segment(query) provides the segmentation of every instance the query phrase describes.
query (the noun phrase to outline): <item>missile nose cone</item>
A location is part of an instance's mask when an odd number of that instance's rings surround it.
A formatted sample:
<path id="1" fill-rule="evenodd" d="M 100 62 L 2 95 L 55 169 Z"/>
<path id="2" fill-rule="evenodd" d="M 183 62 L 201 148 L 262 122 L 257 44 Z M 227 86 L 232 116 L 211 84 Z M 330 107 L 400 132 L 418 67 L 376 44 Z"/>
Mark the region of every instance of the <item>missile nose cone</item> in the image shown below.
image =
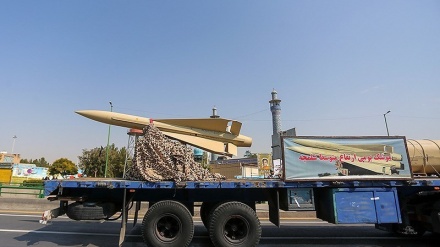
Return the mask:
<path id="1" fill-rule="evenodd" d="M 84 116 L 85 112 L 84 110 L 79 110 L 77 111 L 74 112 L 80 115 Z"/>
<path id="2" fill-rule="evenodd" d="M 93 118 L 99 115 L 96 111 L 90 110 L 79 110 L 74 112 L 82 116 L 88 118 L 90 118 L 95 119 Z"/>
<path id="3" fill-rule="evenodd" d="M 74 112 L 84 117 L 97 121 L 106 123 L 108 122 L 107 119 L 109 118 L 110 114 L 110 112 L 107 113 L 107 112 L 95 110 L 79 110 Z"/>

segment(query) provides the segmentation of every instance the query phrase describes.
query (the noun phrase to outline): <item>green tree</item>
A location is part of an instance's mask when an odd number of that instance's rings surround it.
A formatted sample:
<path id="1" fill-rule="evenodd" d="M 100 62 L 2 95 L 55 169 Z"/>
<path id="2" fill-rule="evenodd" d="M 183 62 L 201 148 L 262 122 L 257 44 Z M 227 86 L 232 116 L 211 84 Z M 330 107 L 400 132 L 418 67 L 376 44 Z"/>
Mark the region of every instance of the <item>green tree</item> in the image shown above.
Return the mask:
<path id="1" fill-rule="evenodd" d="M 35 159 L 32 163 L 36 165 L 38 166 L 36 167 L 50 167 L 50 164 L 46 161 L 44 157 L 39 158 L 41 159 Z"/>
<path id="2" fill-rule="evenodd" d="M 32 164 L 26 159 L 20 159 L 20 163 L 25 164 Z"/>
<path id="3" fill-rule="evenodd" d="M 244 157 L 247 158 L 257 158 L 257 154 L 252 153 L 248 150 L 244 153 Z"/>
<path id="4" fill-rule="evenodd" d="M 54 161 L 54 163 L 50 166 L 49 170 L 49 174 L 52 175 L 60 174 L 64 176 L 64 175 L 73 174 L 77 174 L 78 170 L 76 166 L 73 162 L 66 158 L 61 158 Z"/>
<path id="5" fill-rule="evenodd" d="M 84 149 L 83 150 L 82 156 L 79 156 L 79 165 L 82 170 L 83 168 L 83 173 L 90 177 L 104 177 L 105 173 L 106 155 L 106 147 L 97 147 L 90 150 Z M 124 168 L 125 160 L 127 152 L 125 147 L 119 149 L 113 144 L 109 146 L 109 156 L 107 168 L 107 177 L 122 177 Z"/>
<path id="6" fill-rule="evenodd" d="M 123 175 L 124 166 L 127 152 L 125 146 L 120 149 L 116 148 L 113 143 L 110 150 L 109 148 L 109 159 L 108 164 L 107 177 L 122 177 Z"/>
<path id="7" fill-rule="evenodd" d="M 31 158 L 30 160 L 24 159 L 20 159 L 20 163 L 27 164 L 34 164 L 38 167 L 50 167 L 50 164 L 46 161 L 44 157 L 41 157 L 43 158 L 32 160 Z"/>

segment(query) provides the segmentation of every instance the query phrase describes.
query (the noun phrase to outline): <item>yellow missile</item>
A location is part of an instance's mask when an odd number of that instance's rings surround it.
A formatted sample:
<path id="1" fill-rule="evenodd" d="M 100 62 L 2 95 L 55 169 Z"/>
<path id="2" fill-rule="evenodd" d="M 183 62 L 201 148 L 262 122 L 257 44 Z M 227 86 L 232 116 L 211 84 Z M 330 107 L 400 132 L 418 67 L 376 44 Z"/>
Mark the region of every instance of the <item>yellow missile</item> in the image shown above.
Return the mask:
<path id="1" fill-rule="evenodd" d="M 114 112 L 95 110 L 82 110 L 75 113 L 90 119 L 100 122 L 123 127 L 143 130 L 142 129 L 146 126 L 151 123 L 169 137 L 208 151 L 214 153 L 231 156 L 237 154 L 237 147 L 250 147 L 252 143 L 252 138 L 239 134 L 241 129 L 242 124 L 238 121 L 220 118 L 177 119 L 158 119 L 153 121 L 151 118 L 147 118 L 131 115 Z"/>

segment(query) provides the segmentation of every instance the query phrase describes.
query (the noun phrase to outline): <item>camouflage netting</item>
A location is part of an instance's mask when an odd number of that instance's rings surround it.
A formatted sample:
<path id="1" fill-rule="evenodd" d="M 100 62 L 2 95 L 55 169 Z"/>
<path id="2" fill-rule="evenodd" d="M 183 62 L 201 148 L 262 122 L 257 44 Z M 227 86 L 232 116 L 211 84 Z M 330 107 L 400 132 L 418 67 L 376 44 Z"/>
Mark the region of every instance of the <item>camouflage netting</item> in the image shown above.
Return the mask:
<path id="1" fill-rule="evenodd" d="M 127 178 L 133 180 L 158 181 L 191 181 L 202 180 L 209 181 L 226 179 L 225 177 L 217 173 L 210 173 L 208 169 L 203 168 L 199 163 L 195 162 L 192 150 L 179 142 L 168 138 L 151 123 L 143 129 L 144 136 L 138 140 L 136 144 L 135 157 L 133 161 L 133 165 L 127 170 Z"/>

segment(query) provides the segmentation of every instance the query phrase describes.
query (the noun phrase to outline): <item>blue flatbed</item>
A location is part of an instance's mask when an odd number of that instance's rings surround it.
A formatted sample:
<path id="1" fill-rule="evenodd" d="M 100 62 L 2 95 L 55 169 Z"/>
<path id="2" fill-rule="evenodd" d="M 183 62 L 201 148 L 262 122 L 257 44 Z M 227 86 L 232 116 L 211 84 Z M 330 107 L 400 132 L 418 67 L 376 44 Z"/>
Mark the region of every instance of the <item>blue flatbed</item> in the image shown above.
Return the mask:
<path id="1" fill-rule="evenodd" d="M 45 196 L 50 196 L 57 188 L 97 188 L 120 189 L 133 189 L 137 190 L 150 189 L 206 189 L 263 188 L 309 188 L 332 187 L 350 188 L 359 187 L 400 187 L 404 186 L 417 187 L 426 186 L 433 187 L 440 186 L 440 178 L 419 178 L 408 180 L 348 180 L 336 180 L 306 181 L 293 181 L 285 182 L 280 180 L 270 179 L 246 180 L 247 179 L 237 180 L 211 181 L 185 181 L 181 182 L 167 181 L 161 181 L 155 182 L 118 179 L 100 179 L 89 178 L 85 179 L 53 180 L 45 180 Z"/>
<path id="2" fill-rule="evenodd" d="M 216 240 L 239 238 L 257 243 L 261 232 L 260 224 L 255 212 L 257 202 L 267 201 L 269 209 L 269 219 L 275 226 L 280 226 L 280 210 L 291 211 L 315 211 L 318 218 L 334 224 L 375 224 L 377 228 L 405 235 L 421 235 L 426 231 L 440 233 L 440 178 L 434 176 L 396 179 L 374 178 L 353 179 L 353 176 L 319 180 L 305 179 L 294 181 L 284 181 L 280 179 L 240 179 L 216 181 L 159 181 L 155 182 L 130 180 L 113 178 L 86 178 L 63 180 L 45 180 L 45 194 L 49 200 L 61 202 L 59 207 L 45 212 L 42 220 L 43 224 L 48 220 L 63 214 L 74 220 L 113 220 L 118 213 L 122 216 L 119 246 L 124 242 L 128 212 L 133 206 L 136 224 L 142 202 L 148 202 L 149 208 L 142 221 L 143 237 L 149 246 L 169 246 L 158 244 L 164 241 L 164 234 L 167 242 L 172 243 L 176 237 L 191 241 L 195 208 L 201 201 L 200 216 L 208 232 L 225 229 L 217 233 Z M 226 242 L 223 246 L 256 246 L 245 241 L 243 245 L 237 245 Z M 230 233 L 230 227 L 237 228 L 237 232 Z M 256 232 L 259 234 L 255 236 L 251 233 Z"/>

